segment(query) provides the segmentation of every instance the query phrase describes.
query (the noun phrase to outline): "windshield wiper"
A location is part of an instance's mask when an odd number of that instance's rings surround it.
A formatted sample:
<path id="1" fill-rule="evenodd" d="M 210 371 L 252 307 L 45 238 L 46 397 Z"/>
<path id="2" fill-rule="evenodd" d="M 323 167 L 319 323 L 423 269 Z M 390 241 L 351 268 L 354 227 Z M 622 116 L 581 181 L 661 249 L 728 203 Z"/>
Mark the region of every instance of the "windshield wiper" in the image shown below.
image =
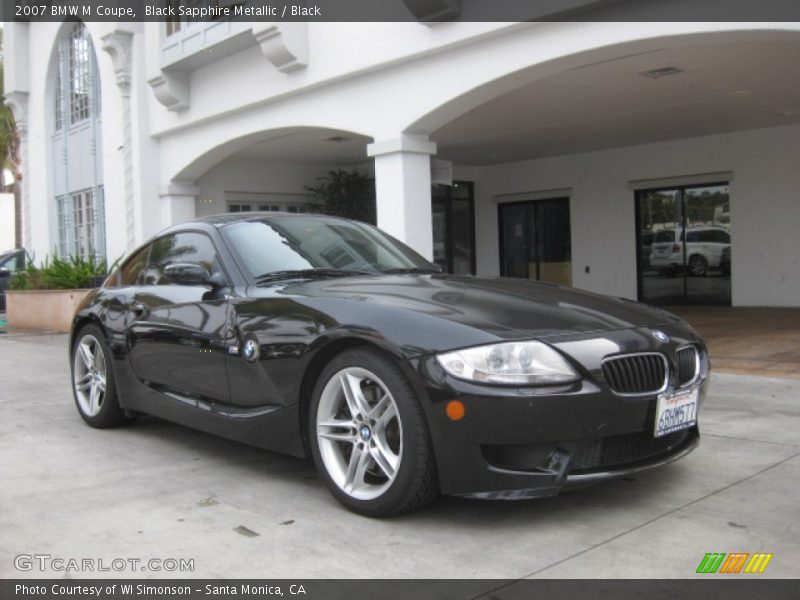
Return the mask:
<path id="1" fill-rule="evenodd" d="M 427 268 L 389 268 L 391 269 L 382 270 L 381 273 L 386 274 L 441 274 L 441 269 Z"/>
<path id="2" fill-rule="evenodd" d="M 311 269 L 287 270 L 270 272 L 257 276 L 255 279 L 258 284 L 279 281 L 295 279 L 304 279 L 323 278 L 353 276 L 368 275 L 374 275 L 375 274 L 361 271 L 326 268 L 309 268 Z"/>

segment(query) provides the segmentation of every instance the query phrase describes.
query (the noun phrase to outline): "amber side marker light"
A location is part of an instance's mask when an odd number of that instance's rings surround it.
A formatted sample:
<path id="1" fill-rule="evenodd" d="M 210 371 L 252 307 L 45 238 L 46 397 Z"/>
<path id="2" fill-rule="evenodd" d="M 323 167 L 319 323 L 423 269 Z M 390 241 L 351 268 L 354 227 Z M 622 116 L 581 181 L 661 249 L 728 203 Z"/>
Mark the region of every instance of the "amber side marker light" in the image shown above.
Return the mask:
<path id="1" fill-rule="evenodd" d="M 452 400 L 447 403 L 446 408 L 446 413 L 449 419 L 454 421 L 458 421 L 462 419 L 465 415 L 465 407 L 463 403 L 457 400 Z"/>

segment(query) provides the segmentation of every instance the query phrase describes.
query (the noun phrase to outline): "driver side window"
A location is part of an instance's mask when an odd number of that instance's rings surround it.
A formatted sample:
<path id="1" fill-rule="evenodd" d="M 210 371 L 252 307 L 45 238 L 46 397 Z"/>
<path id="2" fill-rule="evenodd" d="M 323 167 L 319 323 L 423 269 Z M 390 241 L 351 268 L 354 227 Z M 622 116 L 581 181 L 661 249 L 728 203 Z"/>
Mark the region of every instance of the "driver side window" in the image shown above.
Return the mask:
<path id="1" fill-rule="evenodd" d="M 152 244 L 147 268 L 144 274 L 144 285 L 170 285 L 170 281 L 165 278 L 164 271 L 168 266 L 176 264 L 190 264 L 202 267 L 210 274 L 220 271 L 220 265 L 213 243 L 209 237 L 204 234 L 195 232 L 183 232 L 165 236 L 156 240 Z"/>

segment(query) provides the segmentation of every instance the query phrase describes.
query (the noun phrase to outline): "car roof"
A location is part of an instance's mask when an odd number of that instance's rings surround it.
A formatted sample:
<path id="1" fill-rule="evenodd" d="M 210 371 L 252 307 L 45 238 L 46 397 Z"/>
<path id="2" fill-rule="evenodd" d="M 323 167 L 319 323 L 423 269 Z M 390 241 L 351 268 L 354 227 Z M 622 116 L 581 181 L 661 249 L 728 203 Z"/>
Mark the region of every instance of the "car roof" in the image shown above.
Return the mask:
<path id="1" fill-rule="evenodd" d="M 342 217 L 313 213 L 294 213 L 275 211 L 254 211 L 243 213 L 225 213 L 199 217 L 192 220 L 173 225 L 159 232 L 152 238 L 157 238 L 172 233 L 194 229 L 206 230 L 213 229 L 219 229 L 232 223 L 266 220 L 274 218 L 309 218 L 330 219 L 342 221 L 352 221 Z"/>
<path id="2" fill-rule="evenodd" d="M 170 229 L 174 228 L 191 226 L 193 224 L 204 224 L 219 227 L 235 222 L 243 222 L 267 219 L 276 217 L 285 218 L 315 218 L 326 219 L 349 220 L 342 217 L 313 213 L 295 213 L 276 211 L 251 211 L 253 212 L 235 213 L 224 213 L 200 217 L 194 219 L 171 227 Z"/>

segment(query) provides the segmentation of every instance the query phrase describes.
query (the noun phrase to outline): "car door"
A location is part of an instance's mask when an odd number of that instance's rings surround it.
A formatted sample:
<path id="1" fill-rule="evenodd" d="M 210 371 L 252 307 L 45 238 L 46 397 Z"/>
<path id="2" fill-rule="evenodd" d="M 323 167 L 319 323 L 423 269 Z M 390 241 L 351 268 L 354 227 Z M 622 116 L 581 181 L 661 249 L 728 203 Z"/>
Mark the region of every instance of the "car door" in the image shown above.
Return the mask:
<path id="1" fill-rule="evenodd" d="M 227 403 L 229 392 L 225 361 L 225 342 L 228 302 L 226 294 L 228 280 L 213 242 L 207 234 L 197 231 L 187 231 L 167 235 L 152 241 L 148 263 L 129 308 L 128 329 L 129 359 L 137 378 L 155 390 L 185 399 Z M 206 280 L 215 279 L 226 284 L 214 285 L 177 277 L 176 274 L 199 268 L 207 274 Z"/>

